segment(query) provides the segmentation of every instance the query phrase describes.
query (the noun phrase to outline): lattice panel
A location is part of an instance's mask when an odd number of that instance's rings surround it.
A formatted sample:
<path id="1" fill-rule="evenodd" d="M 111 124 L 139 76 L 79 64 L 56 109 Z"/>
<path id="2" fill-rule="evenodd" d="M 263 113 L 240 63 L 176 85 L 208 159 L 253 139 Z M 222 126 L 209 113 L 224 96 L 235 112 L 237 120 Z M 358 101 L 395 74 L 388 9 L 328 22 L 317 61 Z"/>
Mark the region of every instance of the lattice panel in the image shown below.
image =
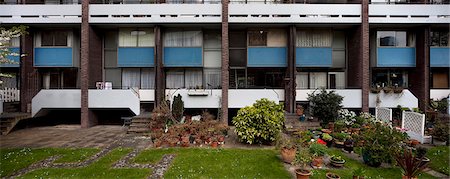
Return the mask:
<path id="1" fill-rule="evenodd" d="M 386 123 L 391 124 L 392 120 L 392 110 L 388 108 L 376 108 L 376 119 L 380 120 Z"/>
<path id="2" fill-rule="evenodd" d="M 412 112 L 403 112 L 402 127 L 419 135 L 423 136 L 424 134 L 425 115 L 423 114 Z"/>

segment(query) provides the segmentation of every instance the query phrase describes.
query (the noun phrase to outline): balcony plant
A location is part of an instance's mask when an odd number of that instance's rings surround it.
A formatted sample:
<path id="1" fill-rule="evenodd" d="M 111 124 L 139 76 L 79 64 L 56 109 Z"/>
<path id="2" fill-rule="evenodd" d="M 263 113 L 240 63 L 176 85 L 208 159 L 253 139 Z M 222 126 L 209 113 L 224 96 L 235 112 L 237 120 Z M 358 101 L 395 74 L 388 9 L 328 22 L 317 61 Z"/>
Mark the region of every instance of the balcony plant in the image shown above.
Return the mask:
<path id="1" fill-rule="evenodd" d="M 327 153 L 327 147 L 323 145 L 316 143 L 312 143 L 309 148 L 309 152 L 311 153 L 313 157 L 312 166 L 317 168 L 321 168 L 323 163 L 323 155 L 324 157 Z"/>
<path id="2" fill-rule="evenodd" d="M 308 179 L 312 174 L 312 172 L 306 168 L 306 165 L 310 163 L 312 161 L 312 157 L 308 149 L 304 148 L 298 148 L 295 157 L 293 164 L 298 165 L 298 164 L 302 167 L 295 170 L 295 171 L 297 178 L 298 179 Z"/>
<path id="3" fill-rule="evenodd" d="M 377 85 L 378 86 L 371 87 L 370 92 L 373 93 L 377 94 L 381 92 L 382 88 L 381 87 Z"/>
<path id="4" fill-rule="evenodd" d="M 393 88 L 393 92 L 399 94 L 397 93 L 402 93 L 404 89 L 405 88 L 397 86 Z"/>
<path id="5" fill-rule="evenodd" d="M 387 93 L 392 93 L 394 90 L 394 88 L 390 86 L 387 86 L 383 88 L 384 93 L 389 94 Z"/>
<path id="6" fill-rule="evenodd" d="M 344 160 L 342 156 L 337 155 L 334 155 L 330 158 L 331 164 L 332 165 L 335 167 L 339 167 L 337 168 L 343 167 L 346 161 Z"/>

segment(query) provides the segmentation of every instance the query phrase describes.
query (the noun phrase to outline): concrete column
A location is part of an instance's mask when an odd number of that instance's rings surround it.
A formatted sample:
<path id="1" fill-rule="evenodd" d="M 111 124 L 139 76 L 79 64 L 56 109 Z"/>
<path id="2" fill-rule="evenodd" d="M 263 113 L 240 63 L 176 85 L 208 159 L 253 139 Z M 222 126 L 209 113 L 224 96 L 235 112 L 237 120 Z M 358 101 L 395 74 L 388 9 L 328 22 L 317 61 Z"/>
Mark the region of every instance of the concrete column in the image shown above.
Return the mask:
<path id="1" fill-rule="evenodd" d="M 229 0 L 222 0 L 222 50 L 221 55 L 222 59 L 221 70 L 221 75 L 222 83 L 221 81 L 222 93 L 221 106 L 222 114 L 221 119 L 223 123 L 228 124 L 228 100 L 229 78 L 229 39 L 228 18 L 228 6 Z"/>
<path id="2" fill-rule="evenodd" d="M 426 111 L 430 96 L 429 92 L 430 70 L 429 72 L 430 62 L 429 64 L 430 58 L 429 45 L 430 31 L 428 26 L 419 28 L 416 32 L 416 67 L 410 71 L 409 76 L 409 88 L 414 95 L 418 98 L 420 111 Z"/>
<path id="3" fill-rule="evenodd" d="M 163 101 L 165 100 L 165 76 L 163 62 L 162 57 L 163 51 L 162 36 L 161 27 L 159 26 L 155 26 L 154 32 L 155 32 L 155 65 L 156 70 L 155 75 L 155 83 L 156 88 L 155 93 L 155 97 L 156 105 L 158 105 Z"/>
<path id="4" fill-rule="evenodd" d="M 81 128 L 88 128 L 92 126 L 89 113 L 88 104 L 88 99 L 89 77 L 89 51 L 90 45 L 89 40 L 90 32 L 90 28 L 88 20 L 89 16 L 89 0 L 82 0 L 82 12 L 81 35 L 81 56 L 80 61 L 81 93 Z"/>

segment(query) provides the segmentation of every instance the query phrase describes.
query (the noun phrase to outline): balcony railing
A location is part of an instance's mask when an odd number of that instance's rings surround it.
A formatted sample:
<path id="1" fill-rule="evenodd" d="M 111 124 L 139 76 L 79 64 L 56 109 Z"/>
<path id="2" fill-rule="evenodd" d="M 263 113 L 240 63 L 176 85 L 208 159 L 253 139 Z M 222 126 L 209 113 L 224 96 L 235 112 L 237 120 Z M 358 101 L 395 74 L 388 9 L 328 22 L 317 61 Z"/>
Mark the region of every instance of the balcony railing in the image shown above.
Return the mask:
<path id="1" fill-rule="evenodd" d="M 422 0 L 371 0 L 370 3 L 373 4 L 449 4 L 450 2 L 450 0 L 426 0 L 425 2 Z"/>

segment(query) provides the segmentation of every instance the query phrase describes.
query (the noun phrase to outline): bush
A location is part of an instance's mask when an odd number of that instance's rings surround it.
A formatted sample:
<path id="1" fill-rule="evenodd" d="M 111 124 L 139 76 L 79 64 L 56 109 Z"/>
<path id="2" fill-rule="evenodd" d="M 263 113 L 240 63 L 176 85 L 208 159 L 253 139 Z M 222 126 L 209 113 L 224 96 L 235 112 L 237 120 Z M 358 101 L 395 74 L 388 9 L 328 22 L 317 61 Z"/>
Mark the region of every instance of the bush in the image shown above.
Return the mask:
<path id="1" fill-rule="evenodd" d="M 433 128 L 432 133 L 433 138 L 435 138 L 441 141 L 449 141 L 450 136 L 449 131 L 449 126 L 447 122 L 443 121 L 440 121 L 436 123 Z"/>
<path id="2" fill-rule="evenodd" d="M 338 111 L 342 108 L 341 104 L 343 99 L 343 97 L 337 94 L 333 91 L 328 92 L 324 89 L 323 89 L 319 92 L 321 93 L 316 93 L 308 94 L 308 98 L 306 98 L 310 101 L 311 105 L 311 112 L 313 116 L 318 117 L 322 124 L 326 124 L 330 122 L 333 122 L 339 115 Z"/>
<path id="3" fill-rule="evenodd" d="M 180 94 L 176 95 L 178 96 L 174 96 L 174 99 L 172 105 L 172 113 L 174 118 L 178 121 L 180 121 L 183 116 L 184 110 L 184 103 Z"/>
<path id="4" fill-rule="evenodd" d="M 274 102 L 264 98 L 255 102 L 252 106 L 248 106 L 239 110 L 237 116 L 233 118 L 232 122 L 235 127 L 235 131 L 239 139 L 243 142 L 251 144 L 256 143 L 266 143 L 275 141 L 281 130 L 284 124 L 285 119 L 284 116 L 283 104 L 277 104 Z"/>

